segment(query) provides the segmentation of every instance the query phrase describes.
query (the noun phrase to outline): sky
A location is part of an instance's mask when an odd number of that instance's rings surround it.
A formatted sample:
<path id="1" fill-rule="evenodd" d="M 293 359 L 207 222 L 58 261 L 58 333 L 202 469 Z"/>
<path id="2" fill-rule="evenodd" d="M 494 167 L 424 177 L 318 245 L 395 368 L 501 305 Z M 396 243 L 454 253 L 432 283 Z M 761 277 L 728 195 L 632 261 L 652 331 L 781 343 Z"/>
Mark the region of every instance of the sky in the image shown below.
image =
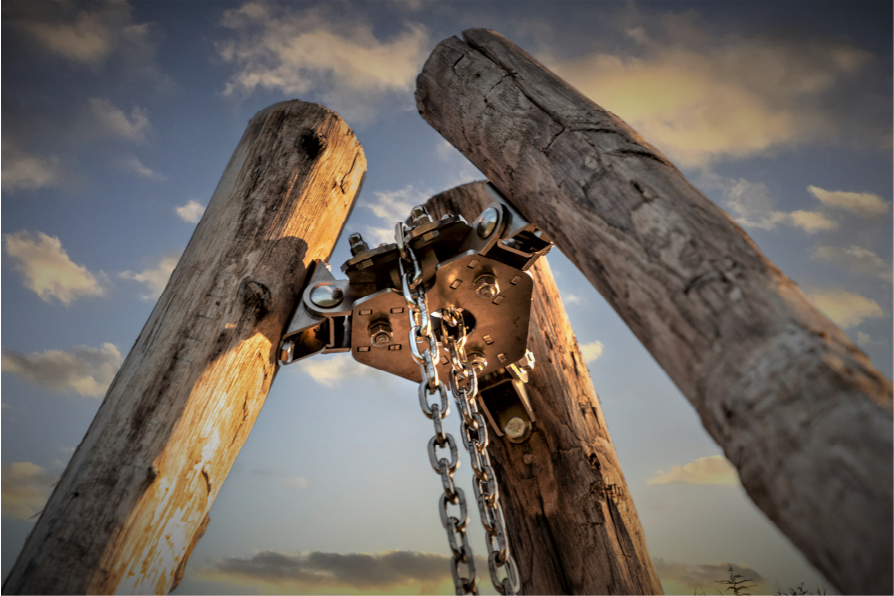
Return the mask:
<path id="1" fill-rule="evenodd" d="M 251 116 L 275 102 L 299 97 L 337 111 L 357 133 L 369 163 L 364 187 L 345 229 L 376 243 L 387 240 L 396 221 L 435 193 L 485 177 L 423 121 L 414 107 L 415 79 L 436 43 L 471 27 L 493 28 L 512 40 L 597 103 L 617 114 L 673 161 L 690 181 L 734 218 L 773 262 L 891 378 L 892 368 L 892 12 L 891 2 L 327 2 L 2 2 L 2 238 L 2 437 L 2 572 L 5 578 L 49 493 L 90 424 L 111 381 L 163 289 Z M 318 356 L 283 368 L 212 510 L 208 530 L 194 551 L 176 593 L 452 593 L 446 538 L 436 511 L 440 485 L 426 460 L 431 424 L 419 412 L 414 384 L 362 366 L 345 354 Z M 598 394 L 661 584 L 667 593 L 716 593 L 729 563 L 767 592 L 799 585 L 832 587 L 748 499 L 721 450 L 705 432 L 694 410 L 614 312 L 566 258 L 556 249 L 548 257 Z M 330 260 L 334 272 L 350 255 L 344 232 Z M 475 514 L 469 529 L 475 553 L 487 553 Z M 468 462 L 456 473 L 459 486 L 471 484 Z M 459 429 L 455 411 L 447 428 Z"/>

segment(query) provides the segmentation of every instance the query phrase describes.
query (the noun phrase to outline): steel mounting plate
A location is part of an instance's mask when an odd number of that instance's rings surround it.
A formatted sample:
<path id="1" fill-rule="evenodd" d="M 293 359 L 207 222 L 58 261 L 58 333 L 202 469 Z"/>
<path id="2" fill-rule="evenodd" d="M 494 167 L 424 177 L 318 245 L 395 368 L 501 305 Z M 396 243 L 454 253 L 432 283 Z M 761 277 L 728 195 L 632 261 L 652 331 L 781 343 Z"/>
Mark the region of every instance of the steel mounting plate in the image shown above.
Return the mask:
<path id="1" fill-rule="evenodd" d="M 472 323 L 466 343 L 465 353 L 478 352 L 484 355 L 488 365 L 479 375 L 495 371 L 518 361 L 525 355 L 533 290 L 533 280 L 530 274 L 481 255 L 476 251 L 469 251 L 438 265 L 435 283 L 427 295 L 430 313 L 452 306 L 463 309 L 467 324 Z M 416 382 L 421 382 L 421 372 L 410 353 L 408 306 L 401 293 L 393 289 L 385 289 L 355 302 L 352 311 L 352 354 L 357 361 L 377 369 L 386 371 Z M 386 321 L 392 328 L 392 344 L 380 347 L 372 345 L 369 331 L 370 325 Z M 500 291 L 496 297 L 481 297 L 476 293 L 474 281 L 484 273 L 497 277 Z M 446 382 L 450 365 L 446 350 L 442 349 L 438 368 L 439 376 Z M 432 318 L 433 325 L 439 325 L 439 319 Z"/>

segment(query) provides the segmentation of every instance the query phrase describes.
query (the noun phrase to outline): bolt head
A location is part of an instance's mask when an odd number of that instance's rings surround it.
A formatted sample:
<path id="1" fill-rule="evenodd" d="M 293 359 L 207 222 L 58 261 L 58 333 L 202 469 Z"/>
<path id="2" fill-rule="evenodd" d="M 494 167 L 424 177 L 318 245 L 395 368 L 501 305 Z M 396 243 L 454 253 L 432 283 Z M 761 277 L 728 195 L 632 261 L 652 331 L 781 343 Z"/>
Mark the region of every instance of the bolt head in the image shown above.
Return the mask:
<path id="1" fill-rule="evenodd" d="M 324 282 L 316 285 L 312 290 L 310 296 L 311 301 L 317 306 L 323 308 L 331 308 L 340 304 L 344 298 L 344 294 L 342 290 L 333 284 Z"/>
<path id="2" fill-rule="evenodd" d="M 496 209 L 492 207 L 489 207 L 479 216 L 477 226 L 477 232 L 480 238 L 488 238 L 494 231 L 498 222 L 499 215 Z"/>
<path id="3" fill-rule="evenodd" d="M 378 347 L 384 347 L 390 345 L 393 339 L 393 334 L 391 326 L 386 323 L 374 323 L 369 329 L 371 343 Z"/>
<path id="4" fill-rule="evenodd" d="M 506 424 L 504 428 L 504 432 L 510 441 L 517 442 L 523 441 L 527 436 L 530 429 L 530 423 L 519 417 L 512 417 Z"/>
<path id="5" fill-rule="evenodd" d="M 477 295 L 483 298 L 493 298 L 499 294 L 499 286 L 496 277 L 490 274 L 486 274 L 479 277 L 475 282 L 475 286 Z"/>

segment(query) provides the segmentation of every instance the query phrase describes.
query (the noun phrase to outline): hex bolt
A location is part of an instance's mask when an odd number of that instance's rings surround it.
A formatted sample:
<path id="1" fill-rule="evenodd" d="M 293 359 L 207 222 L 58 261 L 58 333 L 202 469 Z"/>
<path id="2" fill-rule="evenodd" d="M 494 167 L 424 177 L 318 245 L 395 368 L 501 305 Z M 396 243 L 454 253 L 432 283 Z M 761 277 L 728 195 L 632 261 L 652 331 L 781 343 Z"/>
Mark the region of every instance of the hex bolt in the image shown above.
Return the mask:
<path id="1" fill-rule="evenodd" d="M 344 295 L 343 291 L 339 288 L 331 283 L 324 282 L 316 285 L 311 291 L 310 298 L 314 305 L 323 308 L 331 308 L 336 306 L 342 302 Z"/>
<path id="2" fill-rule="evenodd" d="M 482 212 L 477 221 L 477 232 L 479 237 L 483 239 L 489 237 L 495 229 L 499 219 L 499 215 L 496 209 L 492 207 L 489 207 Z"/>
<path id="3" fill-rule="evenodd" d="M 476 279 L 474 283 L 477 295 L 480 297 L 489 299 L 498 295 L 500 290 L 496 277 L 492 274 L 483 274 Z"/>
<path id="4" fill-rule="evenodd" d="M 516 443 L 520 443 L 527 439 L 527 438 L 530 433 L 531 425 L 529 421 L 527 421 L 520 417 L 512 417 L 506 424 L 504 428 L 504 432 L 511 442 Z"/>
<path id="5" fill-rule="evenodd" d="M 422 224 L 431 222 L 433 220 L 424 205 L 417 205 L 412 208 L 411 213 L 411 217 L 413 224 L 417 226 Z"/>
<path id="6" fill-rule="evenodd" d="M 352 256 L 356 256 L 360 254 L 369 250 L 369 246 L 363 239 L 360 233 L 351 233 L 348 239 Z"/>
<path id="7" fill-rule="evenodd" d="M 371 343 L 378 347 L 384 347 L 391 344 L 393 337 L 392 327 L 387 322 L 378 322 L 370 325 L 369 330 Z"/>
<path id="8" fill-rule="evenodd" d="M 294 343 L 292 340 L 287 340 L 282 343 L 280 357 L 280 361 L 284 363 L 289 363 L 293 359 Z"/>
<path id="9" fill-rule="evenodd" d="M 472 367 L 476 374 L 480 374 L 486 369 L 487 365 L 487 361 L 483 354 L 476 352 L 472 352 L 467 355 L 467 359 L 469 363 Z"/>
<path id="10" fill-rule="evenodd" d="M 530 350 L 526 350 L 525 355 L 515 364 L 519 369 L 527 371 L 532 371 L 534 367 L 535 362 L 535 358 L 533 354 Z"/>

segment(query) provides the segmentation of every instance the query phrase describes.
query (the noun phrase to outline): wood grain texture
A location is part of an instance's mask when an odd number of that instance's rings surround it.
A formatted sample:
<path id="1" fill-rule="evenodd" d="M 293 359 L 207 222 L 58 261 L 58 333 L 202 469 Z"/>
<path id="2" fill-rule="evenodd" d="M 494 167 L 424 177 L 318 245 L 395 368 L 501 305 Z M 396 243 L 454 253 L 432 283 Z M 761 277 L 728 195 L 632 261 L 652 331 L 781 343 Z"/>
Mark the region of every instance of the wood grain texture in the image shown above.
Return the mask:
<path id="1" fill-rule="evenodd" d="M 207 521 L 206 517 L 263 404 L 277 369 L 277 347 L 312 259 L 328 259 L 367 169 L 365 156 L 353 132 L 338 115 L 318 105 L 296 101 L 273 105 L 254 116 L 228 165 L 202 219 L 147 322 L 110 387 L 90 427 L 49 500 L 3 586 L 3 593 L 169 593 Z"/>
<path id="2" fill-rule="evenodd" d="M 527 388 L 536 420 L 531 438 L 518 446 L 490 432 L 489 452 L 497 477 L 512 550 L 520 569 L 522 594 L 662 594 L 662 589 L 650 559 L 641 526 L 606 425 L 598 399 L 545 257 L 532 268 L 535 281 L 528 344 L 536 360 Z M 470 222 L 491 202 L 486 190 L 486 182 L 475 182 L 441 193 L 428 201 L 429 211 L 440 218 L 444 213 L 461 214 Z"/>
<path id="3" fill-rule="evenodd" d="M 616 116 L 593 103 L 498 33 L 477 29 L 438 44 L 417 80 L 417 104 L 423 117 L 486 174 L 529 220 L 539 222 L 634 332 L 699 413 L 705 427 L 738 470 L 744 488 L 757 505 L 838 589 L 847 593 L 892 593 L 892 484 L 892 385 L 842 332 L 814 307 L 811 301 L 761 253 L 743 230 L 683 177 L 669 161 Z"/>

